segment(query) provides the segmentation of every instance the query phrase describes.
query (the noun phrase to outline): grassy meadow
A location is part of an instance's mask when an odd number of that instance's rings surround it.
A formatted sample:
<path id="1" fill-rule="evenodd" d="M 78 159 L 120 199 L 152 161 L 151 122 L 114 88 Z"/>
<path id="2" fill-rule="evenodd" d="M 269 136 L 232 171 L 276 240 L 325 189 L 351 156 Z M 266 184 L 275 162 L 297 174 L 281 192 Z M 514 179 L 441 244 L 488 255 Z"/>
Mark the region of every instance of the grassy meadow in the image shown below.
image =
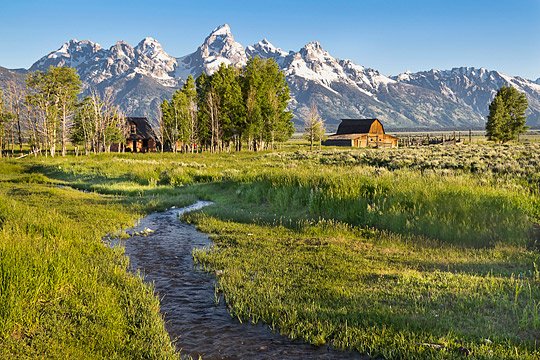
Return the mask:
<path id="1" fill-rule="evenodd" d="M 158 301 L 150 286 L 127 271 L 128 261 L 119 249 L 110 249 L 99 239 L 129 226 L 145 213 L 202 199 L 215 201 L 215 205 L 184 217 L 213 238 L 213 247 L 194 251 L 193 256 L 202 267 L 219 275 L 215 298 L 225 301 L 232 315 L 242 321 L 263 322 L 292 338 L 389 359 L 475 358 L 480 359 L 536 359 L 540 357 L 540 253 L 539 143 L 506 145 L 477 144 L 396 149 L 362 150 L 327 149 L 311 152 L 296 144 L 275 152 L 215 154 L 106 154 L 87 157 L 4 159 L 0 164 L 0 357 L 59 357 L 164 358 L 178 356 L 164 329 Z"/>

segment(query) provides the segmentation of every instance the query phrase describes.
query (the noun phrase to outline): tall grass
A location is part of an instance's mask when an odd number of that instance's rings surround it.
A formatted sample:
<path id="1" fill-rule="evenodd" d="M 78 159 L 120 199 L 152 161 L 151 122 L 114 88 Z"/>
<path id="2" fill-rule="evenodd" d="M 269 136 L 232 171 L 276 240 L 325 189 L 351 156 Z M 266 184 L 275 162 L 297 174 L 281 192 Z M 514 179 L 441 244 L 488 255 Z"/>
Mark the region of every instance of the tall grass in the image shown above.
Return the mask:
<path id="1" fill-rule="evenodd" d="M 120 250 L 106 247 L 101 241 L 102 236 L 132 223 L 137 214 L 118 204 L 116 199 L 81 192 L 49 184 L 47 178 L 33 174 L 21 174 L 20 168 L 0 163 L 0 172 L 5 181 L 0 184 L 0 358 L 175 358 L 175 350 L 165 330 L 159 310 L 159 303 L 150 286 L 144 284 L 141 278 L 127 273 L 128 262 Z"/>
<path id="2" fill-rule="evenodd" d="M 503 185 L 485 182 L 486 177 L 462 172 L 443 174 L 404 169 L 389 171 L 385 168 L 359 166 L 318 164 L 309 156 L 302 157 L 279 154 L 187 155 L 179 159 L 169 154 L 146 157 L 105 157 L 92 160 L 72 160 L 67 164 L 54 166 L 49 163 L 39 169 L 50 176 L 69 181 L 72 186 L 107 193 L 136 196 L 173 193 L 176 189 L 195 184 L 222 182 L 235 188 L 239 199 L 253 203 L 270 205 L 273 213 L 286 217 L 291 213 L 305 212 L 311 218 L 335 219 L 359 226 L 370 226 L 403 234 L 414 234 L 468 246 L 492 246 L 498 242 L 524 245 L 533 222 L 538 222 L 540 207 L 537 195 L 526 187 L 519 186 L 520 174 Z"/>
<path id="3" fill-rule="evenodd" d="M 275 213 L 286 213 L 292 209 L 305 209 L 310 216 L 316 218 L 336 219 L 353 225 L 368 226 L 389 230 L 396 233 L 422 235 L 454 244 L 483 247 L 494 245 L 498 242 L 525 245 L 531 226 L 531 216 L 536 202 L 525 193 L 511 192 L 501 189 L 477 185 L 464 179 L 444 178 L 406 171 L 378 174 L 374 171 L 368 171 L 348 168 L 341 172 L 325 170 L 318 174 L 291 172 L 278 175 L 272 174 L 259 181 L 243 183 L 238 190 L 239 197 L 249 202 L 268 202 Z"/>
<path id="4" fill-rule="evenodd" d="M 196 223 L 201 230 L 213 234 L 214 248 L 194 251 L 194 258 L 209 271 L 219 270 L 218 294 L 222 294 L 233 316 L 254 322 L 262 321 L 292 338 L 299 338 L 315 344 L 328 344 L 341 349 L 356 350 L 374 357 L 390 359 L 436 359 L 463 358 L 467 353 L 478 359 L 536 359 L 540 354 L 535 342 L 540 333 L 538 318 L 540 292 L 537 279 L 528 271 L 539 255 L 514 248 L 472 249 L 425 242 L 420 239 L 410 241 L 391 234 L 358 230 L 339 223 L 318 222 L 293 230 L 278 226 L 249 224 L 219 220 L 220 213 L 226 213 L 226 208 L 207 209 L 208 214 L 190 214 L 186 219 Z M 512 273 L 517 269 L 523 272 L 518 276 Z"/>
<path id="5" fill-rule="evenodd" d="M 538 277 L 535 264 L 540 264 L 539 253 L 527 249 L 531 227 L 540 220 L 539 197 L 532 171 L 499 171 L 497 156 L 504 148 L 480 146 L 473 148 L 417 149 L 423 157 L 413 161 L 414 149 L 353 151 L 210 154 L 101 155 L 87 158 L 47 159 L 26 159 L 19 164 L 7 163 L 12 168 L 0 177 L 12 200 L 40 199 L 58 214 L 36 227 L 29 225 L 33 234 L 50 234 L 49 248 L 61 239 L 87 238 L 83 234 L 65 235 L 63 228 L 70 227 L 57 219 L 96 219 L 94 237 L 120 225 L 119 215 L 127 210 L 143 212 L 186 203 L 197 198 L 215 200 L 216 206 L 188 218 L 214 237 L 216 246 L 193 254 L 207 270 L 220 270 L 216 299 L 222 294 L 234 315 L 244 320 L 263 321 L 292 337 L 393 359 L 459 358 L 470 352 L 477 358 L 535 359 L 540 355 L 534 342 L 540 335 Z M 84 262 L 114 263 L 119 274 L 126 274 L 120 255 L 104 260 L 87 249 Z M 526 154 L 533 147 L 515 147 L 505 157 L 526 165 Z M 71 189 L 56 189 L 58 184 L 104 195 L 81 194 L 78 207 Z M 47 288 L 45 293 L 61 294 L 69 285 Z M 0 212 L 0 223 L 25 223 L 23 220 L 11 220 Z M 114 282 L 110 288 L 130 292 L 132 288 Z M 486 168 L 480 172 L 480 162 L 470 158 L 479 155 Z M 130 311 L 127 317 L 139 325 L 141 321 Z M 83 320 L 82 330 L 91 324 L 99 320 Z M 98 313 L 116 314 L 113 310 L 92 309 Z M 126 340 L 126 352 L 137 350 Z M 93 284 L 87 295 L 101 291 Z M 50 269 L 70 269 L 70 265 L 54 266 Z M 450 158 L 455 155 L 459 165 L 453 166 Z M 95 284 L 101 284 L 102 278 L 94 274 Z M 112 209 L 110 213 L 100 214 L 99 209 Z M 113 333 L 102 338 L 122 338 Z M 14 320 L 7 334 L 18 326 Z M 54 260 L 55 250 L 45 256 Z M 14 260 L 4 268 L 16 267 Z M 13 319 L 24 318 L 19 312 Z M 136 327 L 135 334 L 145 333 Z"/>

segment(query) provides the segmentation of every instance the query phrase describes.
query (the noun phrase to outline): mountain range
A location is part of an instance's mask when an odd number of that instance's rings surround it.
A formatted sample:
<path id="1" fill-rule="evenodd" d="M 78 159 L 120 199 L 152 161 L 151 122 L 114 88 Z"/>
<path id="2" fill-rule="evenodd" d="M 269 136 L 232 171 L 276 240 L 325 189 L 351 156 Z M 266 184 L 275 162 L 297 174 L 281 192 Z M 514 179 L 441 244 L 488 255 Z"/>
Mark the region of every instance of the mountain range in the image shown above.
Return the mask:
<path id="1" fill-rule="evenodd" d="M 290 105 L 296 125 L 299 129 L 311 103 L 315 103 L 327 125 L 328 130 L 335 130 L 340 118 L 380 118 L 388 129 L 455 129 L 482 128 L 485 123 L 489 104 L 500 86 L 511 85 L 525 93 L 529 101 L 528 126 L 540 127 L 540 78 L 534 81 L 482 68 L 461 67 L 448 70 L 433 70 L 387 76 L 374 69 L 355 64 L 350 60 L 335 58 L 317 42 L 310 42 L 297 51 L 285 51 L 275 46 L 266 39 L 246 47 L 235 41 L 229 26 L 225 24 L 213 30 L 195 52 L 179 57 L 170 56 L 156 39 L 147 37 L 134 47 L 121 40 L 108 49 L 88 40 L 71 40 L 34 63 L 28 70 L 22 69 L 10 70 L 0 67 L 0 87 L 5 87 L 8 81 L 23 81 L 25 72 L 38 70 L 45 71 L 51 66 L 67 66 L 76 68 L 83 82 L 83 88 L 86 93 L 94 89 L 102 94 L 110 94 L 114 100 L 128 115 L 155 117 L 157 108 L 163 99 L 170 97 L 173 91 L 181 86 L 188 75 L 198 76 L 202 73 L 212 74 L 222 63 L 238 67 L 244 66 L 251 57 L 274 58 L 285 74 L 291 90 L 292 99 Z"/>

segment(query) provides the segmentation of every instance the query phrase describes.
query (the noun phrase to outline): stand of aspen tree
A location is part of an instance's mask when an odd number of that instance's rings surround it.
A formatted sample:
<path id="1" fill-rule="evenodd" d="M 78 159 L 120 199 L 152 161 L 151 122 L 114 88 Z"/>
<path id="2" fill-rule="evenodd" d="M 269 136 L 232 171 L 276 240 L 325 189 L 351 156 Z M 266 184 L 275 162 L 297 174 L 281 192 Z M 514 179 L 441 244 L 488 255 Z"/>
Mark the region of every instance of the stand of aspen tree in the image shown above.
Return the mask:
<path id="1" fill-rule="evenodd" d="M 258 58 L 249 59 L 245 68 L 240 69 L 222 64 L 213 75 L 201 74 L 195 81 L 190 75 L 181 89 L 175 92 L 170 100 L 166 100 L 161 104 L 158 137 L 167 148 L 174 152 L 180 151 L 191 152 L 205 149 L 212 152 L 240 150 L 245 146 L 252 151 L 275 148 L 277 143 L 289 139 L 294 130 L 291 113 L 286 109 L 290 98 L 289 89 L 284 76 L 274 59 L 265 60 Z"/>

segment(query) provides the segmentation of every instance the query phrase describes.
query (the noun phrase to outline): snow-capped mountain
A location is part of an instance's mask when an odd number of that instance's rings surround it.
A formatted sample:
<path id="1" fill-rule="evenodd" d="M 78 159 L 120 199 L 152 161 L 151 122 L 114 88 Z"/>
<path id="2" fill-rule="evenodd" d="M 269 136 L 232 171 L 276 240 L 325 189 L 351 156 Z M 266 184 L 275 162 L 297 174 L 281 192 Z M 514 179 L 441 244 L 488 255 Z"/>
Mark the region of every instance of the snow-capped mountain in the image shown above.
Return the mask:
<path id="1" fill-rule="evenodd" d="M 190 74 L 195 77 L 203 73 L 211 74 L 217 70 L 222 63 L 239 67 L 245 66 L 248 59 L 244 47 L 239 43 L 235 41 L 230 29 L 229 25 L 225 24 L 214 29 L 199 48 L 194 53 L 178 58 L 178 67 L 176 71 L 176 76 L 185 79 Z"/>
<path id="2" fill-rule="evenodd" d="M 71 40 L 33 64 L 29 71 L 46 70 L 50 66 L 74 66 L 81 77 L 86 93 L 93 89 L 111 96 L 129 115 L 154 116 L 161 100 L 169 97 L 175 89 L 179 88 L 188 75 L 197 76 L 202 73 L 213 74 L 222 63 L 242 68 L 251 57 L 272 58 L 276 61 L 285 74 L 291 89 L 292 98 L 290 106 L 299 127 L 311 103 L 316 103 L 330 130 L 334 130 L 342 117 L 380 117 L 389 128 L 455 128 L 484 127 L 488 106 L 497 90 L 503 85 L 511 85 L 526 93 L 529 100 L 529 125 L 540 126 L 540 80 L 532 81 L 484 69 L 466 68 L 457 68 L 450 70 L 433 70 L 414 73 L 407 72 L 391 77 L 348 60 L 338 59 L 325 50 L 319 42 L 310 42 L 297 51 L 284 51 L 265 39 L 245 48 L 234 39 L 229 26 L 225 24 L 215 28 L 194 53 L 179 57 L 170 56 L 156 39 L 147 37 L 134 47 L 121 40 L 108 49 L 90 41 Z M 5 86 L 3 79 L 15 78 L 21 81 L 23 72 L 0 69 L 0 88 Z"/>
<path id="3" fill-rule="evenodd" d="M 46 69 L 52 66 L 59 67 L 64 66 L 77 68 L 88 61 L 95 61 L 104 55 L 103 50 L 99 44 L 86 40 L 80 41 L 74 39 L 65 43 L 57 50 L 50 53 L 33 64 L 29 70 L 32 71 Z"/>
<path id="4" fill-rule="evenodd" d="M 177 64 L 176 59 L 165 52 L 159 42 L 152 38 L 146 37 L 135 48 L 121 40 L 107 50 L 102 49 L 100 45 L 87 41 L 80 41 L 72 40 L 65 44 L 58 50 L 41 59 L 32 66 L 30 70 L 45 70 L 50 66 L 68 66 L 76 68 L 85 85 L 94 86 L 112 78 L 137 74 L 142 74 L 153 78 L 160 83 L 166 86 L 177 86 L 177 81 L 173 75 Z"/>
<path id="5" fill-rule="evenodd" d="M 276 47 L 265 38 L 264 39 L 253 45 L 248 46 L 245 51 L 248 58 L 256 57 L 257 56 L 263 59 L 267 59 L 272 58 L 282 67 L 286 57 L 289 53 L 281 49 Z"/>
<path id="6" fill-rule="evenodd" d="M 109 94 L 127 113 L 147 115 L 155 113 L 158 104 L 172 93 L 181 83 L 175 76 L 177 65 L 177 59 L 166 53 L 160 43 L 151 37 L 147 37 L 134 47 L 125 42 L 119 41 L 108 49 L 104 49 L 98 44 L 86 40 L 80 41 L 72 40 L 64 44 L 56 51 L 52 52 L 32 65 L 30 71 L 40 70 L 45 71 L 51 66 L 68 66 L 76 68 L 81 78 L 85 92 L 96 90 L 102 94 Z"/>
<path id="7" fill-rule="evenodd" d="M 285 61 L 284 70 L 290 85 L 292 93 L 296 101 L 291 105 L 299 119 L 306 115 L 310 103 L 315 102 L 330 129 L 336 128 L 340 118 L 347 117 L 377 117 L 383 119 L 390 128 L 407 128 L 424 127 L 437 128 L 446 127 L 481 126 L 483 119 L 469 109 L 461 107 L 456 103 L 443 97 L 435 91 L 398 82 L 372 69 L 357 65 L 349 60 L 339 60 L 333 57 L 317 42 L 311 42 L 304 46 L 299 52 L 290 54 Z"/>
<path id="8" fill-rule="evenodd" d="M 497 71 L 490 71 L 483 68 L 462 67 L 449 70 L 433 70 L 414 73 L 403 73 L 394 78 L 401 82 L 433 90 L 447 98 L 465 107 L 469 107 L 475 112 L 481 114 L 486 114 L 489 112 L 488 108 L 498 89 L 503 86 L 513 86 L 518 90 L 526 94 L 529 104 L 528 119 L 531 124 L 540 124 L 540 85 L 529 80 L 518 77 L 509 76 Z"/>

